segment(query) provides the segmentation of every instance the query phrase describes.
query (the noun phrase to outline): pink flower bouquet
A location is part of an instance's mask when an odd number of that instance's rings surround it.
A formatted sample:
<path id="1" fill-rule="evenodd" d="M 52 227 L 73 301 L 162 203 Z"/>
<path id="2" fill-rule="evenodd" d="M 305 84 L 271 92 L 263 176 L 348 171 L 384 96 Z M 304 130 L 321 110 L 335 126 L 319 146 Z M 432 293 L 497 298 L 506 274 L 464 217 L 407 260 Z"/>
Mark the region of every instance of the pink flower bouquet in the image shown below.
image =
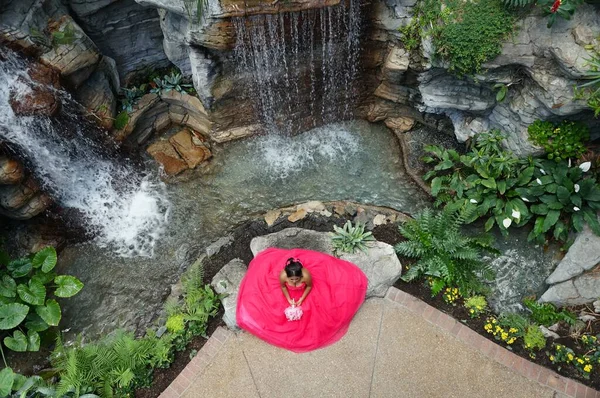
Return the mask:
<path id="1" fill-rule="evenodd" d="M 292 305 L 284 310 L 285 315 L 288 321 L 293 321 L 300 320 L 303 314 L 301 307 L 298 307 L 294 305 Z"/>

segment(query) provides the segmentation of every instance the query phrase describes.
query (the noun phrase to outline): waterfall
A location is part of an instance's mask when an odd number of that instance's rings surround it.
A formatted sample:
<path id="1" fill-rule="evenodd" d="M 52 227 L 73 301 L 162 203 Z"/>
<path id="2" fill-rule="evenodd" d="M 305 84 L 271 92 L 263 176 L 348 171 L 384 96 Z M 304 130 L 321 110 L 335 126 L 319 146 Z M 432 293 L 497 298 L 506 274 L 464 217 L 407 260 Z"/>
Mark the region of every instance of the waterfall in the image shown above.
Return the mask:
<path id="1" fill-rule="evenodd" d="M 302 128 L 301 118 L 308 118 L 312 124 L 303 128 L 315 127 L 318 122 L 324 124 L 352 118 L 352 103 L 356 94 L 355 83 L 358 73 L 358 60 L 360 52 L 361 21 L 359 0 L 347 0 L 336 6 L 293 12 L 232 18 L 236 33 L 235 60 L 239 75 L 249 77 L 248 95 L 254 103 L 256 113 L 268 132 L 289 135 Z"/>
<path id="2" fill-rule="evenodd" d="M 86 122 L 76 113 L 77 105 L 65 91 L 54 90 L 61 100 L 63 105 L 59 117 L 35 116 L 17 116 L 10 105 L 11 96 L 22 97 L 38 84 L 31 79 L 27 72 L 29 64 L 14 53 L 5 50 L 0 60 L 0 81 L 4 82 L 0 87 L 0 141 L 6 141 L 27 159 L 43 189 L 62 207 L 76 210 L 84 220 L 85 225 L 99 246 L 109 248 L 119 256 L 152 256 L 155 244 L 163 232 L 169 214 L 169 206 L 164 185 L 138 173 L 132 165 L 120 163 L 108 153 L 104 145 L 86 137 Z"/>

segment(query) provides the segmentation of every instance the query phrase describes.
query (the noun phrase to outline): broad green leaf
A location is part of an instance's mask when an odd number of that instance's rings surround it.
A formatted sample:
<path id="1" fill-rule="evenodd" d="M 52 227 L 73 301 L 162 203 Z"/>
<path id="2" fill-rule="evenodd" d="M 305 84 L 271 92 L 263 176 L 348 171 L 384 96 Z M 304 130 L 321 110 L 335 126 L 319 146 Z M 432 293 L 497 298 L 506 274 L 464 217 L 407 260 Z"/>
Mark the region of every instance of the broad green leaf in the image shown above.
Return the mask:
<path id="1" fill-rule="evenodd" d="M 533 205 L 530 207 L 531 212 L 535 214 L 541 215 L 545 215 L 549 212 L 548 205 L 547 205 L 543 203 L 539 204 Z"/>
<path id="2" fill-rule="evenodd" d="M 59 304 L 54 300 L 48 300 L 44 306 L 38 306 L 34 308 L 36 312 L 48 325 L 53 326 L 58 326 L 61 318 L 61 310 Z"/>
<path id="3" fill-rule="evenodd" d="M 36 306 L 43 305 L 45 301 L 46 295 L 46 290 L 45 286 L 35 281 L 30 280 L 29 286 L 23 284 L 17 285 L 17 292 L 20 298 L 26 303 Z"/>
<path id="4" fill-rule="evenodd" d="M 31 278 L 32 281 L 35 281 L 43 285 L 45 285 L 52 281 L 53 281 L 56 276 L 55 272 L 51 272 L 45 273 L 40 270 L 38 270 Z"/>
<path id="5" fill-rule="evenodd" d="M 559 186 L 556 191 L 556 195 L 559 201 L 564 204 L 567 204 L 571 195 L 568 189 L 562 186 Z"/>
<path id="6" fill-rule="evenodd" d="M 15 375 L 11 368 L 5 367 L 0 372 L 0 397 L 8 397 L 11 393 Z"/>
<path id="7" fill-rule="evenodd" d="M 557 210 L 550 210 L 547 215 L 544 221 L 542 232 L 546 232 L 555 225 L 559 218 L 560 214 L 561 213 Z"/>
<path id="8" fill-rule="evenodd" d="M 600 188 L 597 186 L 593 186 L 588 194 L 583 197 L 588 201 L 600 201 Z"/>
<path id="9" fill-rule="evenodd" d="M 8 304 L 17 302 L 16 294 L 15 297 L 5 297 L 0 295 L 0 305 L 4 304 Z"/>
<path id="10" fill-rule="evenodd" d="M 577 195 L 579 194 L 575 194 L 570 197 L 570 199 L 571 203 L 575 206 L 579 207 L 580 209 L 582 206 L 582 201 L 581 196 Z"/>
<path id="11" fill-rule="evenodd" d="M 84 287 L 83 283 L 75 277 L 67 275 L 60 275 L 55 278 L 54 281 L 58 286 L 57 290 L 55 292 L 56 296 L 65 298 L 74 296 L 76 294 Z M 368 239 L 371 234 L 370 232 L 363 235 L 361 239 Z"/>
<path id="12" fill-rule="evenodd" d="M 55 266 L 57 262 L 57 255 L 55 249 L 50 246 L 43 249 L 36 253 L 32 261 L 32 263 L 35 268 L 40 268 L 41 266 L 42 271 L 46 273 L 51 271 Z"/>
<path id="13" fill-rule="evenodd" d="M 573 214 L 572 215 L 572 222 L 574 229 L 578 232 L 582 231 L 584 224 L 584 220 L 582 212 L 577 212 Z"/>
<path id="14" fill-rule="evenodd" d="M 16 279 L 25 276 L 29 274 L 33 267 L 31 261 L 26 258 L 14 260 L 8 264 L 7 268 L 10 272 L 12 277 Z"/>
<path id="15" fill-rule="evenodd" d="M 13 278 L 12 279 L 9 275 L 5 274 L 0 280 L 0 295 L 4 297 L 16 297 L 16 283 Z"/>
<path id="16" fill-rule="evenodd" d="M 504 180 L 499 180 L 501 181 L 497 181 L 497 185 L 498 191 L 499 191 L 501 195 L 505 195 L 504 194 L 506 190 L 506 181 Z"/>
<path id="17" fill-rule="evenodd" d="M 595 212 L 586 209 L 586 211 L 584 211 L 584 218 L 588 224 L 589 226 L 596 235 L 600 235 L 600 223 L 598 222 L 598 218 Z"/>
<path id="18" fill-rule="evenodd" d="M 37 332 L 41 332 L 46 330 L 50 327 L 49 326 L 40 316 L 35 313 L 29 313 L 26 318 L 25 323 L 25 327 L 30 330 L 32 330 Z"/>
<path id="19" fill-rule="evenodd" d="M 442 185 L 442 181 L 441 177 L 435 177 L 431 182 L 431 192 L 432 196 L 436 197 Z"/>
<path id="20" fill-rule="evenodd" d="M 486 179 L 481 181 L 481 184 L 486 187 L 492 189 L 496 189 L 496 182 L 494 179 L 490 178 L 491 179 Z"/>
<path id="21" fill-rule="evenodd" d="M 531 180 L 533 176 L 534 171 L 534 167 L 533 166 L 529 167 L 528 167 L 519 174 L 517 182 L 517 185 L 522 186 L 528 184 Z"/>
<path id="22" fill-rule="evenodd" d="M 0 305 L 0 330 L 8 330 L 12 329 L 16 327 L 24 320 L 27 315 L 29 311 L 29 306 L 19 303 L 11 303 L 11 304 Z"/>
<path id="23" fill-rule="evenodd" d="M 434 169 L 437 170 L 446 170 L 452 168 L 454 164 L 453 163 L 451 160 L 445 160 L 443 161 L 437 165 L 436 165 Z"/>
<path id="24" fill-rule="evenodd" d="M 545 221 L 545 217 L 538 217 L 535 222 L 533 231 L 536 236 L 542 234 L 543 232 L 543 226 Z"/>
<path id="25" fill-rule="evenodd" d="M 486 232 L 490 230 L 493 226 L 495 221 L 494 217 L 489 217 L 485 224 L 485 230 Z"/>
<path id="26" fill-rule="evenodd" d="M 5 346 L 14 351 L 19 352 L 23 352 L 27 351 L 28 342 L 26 337 L 20 330 L 15 330 L 12 337 L 10 336 L 5 337 L 3 341 Z"/>
<path id="27" fill-rule="evenodd" d="M 34 351 L 39 351 L 40 347 L 40 342 L 41 340 L 39 335 L 37 331 L 32 330 L 28 330 L 27 337 L 27 351 L 36 352 Z"/>
<path id="28" fill-rule="evenodd" d="M 563 209 L 565 207 L 562 203 L 558 202 L 551 202 L 547 204 L 548 209 L 559 210 Z"/>

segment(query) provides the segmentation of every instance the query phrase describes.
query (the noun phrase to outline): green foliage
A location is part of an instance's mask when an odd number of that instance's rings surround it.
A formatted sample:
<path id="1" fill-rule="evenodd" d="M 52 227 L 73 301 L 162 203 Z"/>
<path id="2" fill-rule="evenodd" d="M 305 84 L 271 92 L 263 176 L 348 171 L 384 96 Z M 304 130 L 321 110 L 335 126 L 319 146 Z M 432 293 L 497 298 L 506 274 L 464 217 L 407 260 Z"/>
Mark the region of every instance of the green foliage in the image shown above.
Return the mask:
<path id="1" fill-rule="evenodd" d="M 523 8 L 527 6 L 529 6 L 535 3 L 535 0 L 503 0 L 503 3 L 507 6 L 515 8 L 519 8 L 517 7 Z"/>
<path id="2" fill-rule="evenodd" d="M 120 330 L 98 342 L 84 345 L 80 344 L 67 347 L 59 340 L 56 347 L 51 356 L 51 362 L 60 379 L 56 387 L 56 395 L 61 396 L 70 394 L 74 397 L 79 397 L 85 394 L 96 393 L 104 397 L 125 396 L 133 391 L 137 381 L 146 377 L 154 348 L 153 340 L 147 339 L 137 339 L 130 333 Z"/>
<path id="3" fill-rule="evenodd" d="M 45 397 L 55 397 L 54 389 L 48 386 L 42 378 L 38 376 L 27 377 L 13 372 L 12 368 L 6 367 L 0 371 L 0 397 L 8 397 L 21 398 L 26 397 L 30 398 Z M 92 398 L 92 396 L 88 396 L 84 398 Z"/>
<path id="4" fill-rule="evenodd" d="M 543 241 L 547 233 L 552 233 L 553 237 L 558 240 L 566 241 L 571 230 L 581 231 L 586 223 L 587 223 L 595 234 L 600 235 L 600 225 L 597 218 L 596 213 L 600 208 L 600 187 L 595 179 L 591 176 L 586 174 L 583 170 L 589 171 L 590 163 L 584 163 L 578 167 L 571 167 L 565 162 L 543 161 L 540 168 L 536 168 L 534 174 L 535 179 L 525 187 L 521 187 L 514 189 L 522 198 L 526 198 L 530 205 L 530 210 L 535 221 L 533 229 L 529 235 L 529 240 Z"/>
<path id="5" fill-rule="evenodd" d="M 121 106 L 122 110 L 128 112 L 128 113 L 133 111 L 133 107 L 137 104 L 141 97 L 147 93 L 147 84 L 143 84 L 138 87 L 127 88 L 123 88 L 124 96 L 121 100 Z"/>
<path id="6" fill-rule="evenodd" d="M 531 311 L 531 317 L 534 322 L 540 325 L 549 326 L 561 321 L 565 322 L 570 325 L 574 325 L 577 319 L 576 315 L 566 310 L 557 311 L 556 307 L 550 303 L 540 303 L 530 298 L 526 298 L 523 302 L 527 308 Z"/>
<path id="7" fill-rule="evenodd" d="M 587 60 L 589 68 L 583 78 L 590 81 L 575 88 L 575 99 L 583 99 L 587 101 L 587 105 L 594 111 L 594 116 L 597 117 L 600 115 L 600 53 L 597 49 L 591 59 Z"/>
<path id="8" fill-rule="evenodd" d="M 60 305 L 53 299 L 48 299 L 52 294 L 57 297 L 71 297 L 79 292 L 83 288 L 83 284 L 75 277 L 66 275 L 56 275 L 53 271 L 57 261 L 56 251 L 51 247 L 46 247 L 31 257 L 11 261 L 6 254 L 0 255 L 0 330 L 6 330 L 10 334 L 3 339 L 4 345 L 13 351 L 38 351 L 40 346 L 40 337 L 39 333 L 59 324 L 61 317 Z"/>
<path id="9" fill-rule="evenodd" d="M 113 123 L 113 127 L 118 130 L 124 129 L 128 124 L 129 122 L 129 115 L 126 110 L 122 110 L 116 117 Z"/>
<path id="10" fill-rule="evenodd" d="M 508 328 L 512 328 L 516 330 L 514 333 L 516 337 L 523 337 L 527 328 L 531 325 L 531 322 L 524 316 L 517 313 L 510 313 L 502 313 L 498 319 L 499 324 L 504 327 Z"/>
<path id="11" fill-rule="evenodd" d="M 357 249 L 366 253 L 367 249 L 366 243 L 375 240 L 371 232 L 365 232 L 365 226 L 358 224 L 354 227 L 351 222 L 347 221 L 343 228 L 334 225 L 334 233 L 330 233 L 333 249 L 334 247 L 334 252 L 339 252 L 354 253 Z"/>
<path id="12" fill-rule="evenodd" d="M 494 85 L 494 89 L 497 90 L 496 95 L 496 101 L 499 102 L 503 102 L 505 99 L 508 92 L 508 87 L 506 84 L 500 83 Z"/>
<path id="13" fill-rule="evenodd" d="M 537 120 L 528 127 L 529 137 L 531 141 L 540 146 L 542 146 L 548 155 L 548 159 L 552 159 L 558 162 L 571 158 L 579 158 L 587 151 L 584 142 L 590 139 L 589 129 L 580 122 L 564 121 L 557 125 L 547 121 Z"/>
<path id="14" fill-rule="evenodd" d="M 51 33 L 51 41 L 53 47 L 57 47 L 60 45 L 69 45 L 73 43 L 77 38 L 73 25 L 73 24 L 69 23 L 64 26 L 62 30 L 56 30 Z"/>
<path id="15" fill-rule="evenodd" d="M 176 72 L 172 72 L 168 75 L 164 75 L 162 79 L 158 78 L 158 77 L 153 80 L 154 86 L 150 91 L 152 93 L 161 94 L 159 93 L 168 92 L 174 90 L 181 93 L 186 92 L 186 90 L 192 88 L 192 85 L 183 82 L 183 78 L 181 74 Z"/>
<path id="16" fill-rule="evenodd" d="M 527 161 L 521 161 L 510 152 L 503 149 L 501 145 L 505 135 L 496 130 L 478 135 L 474 140 L 471 150 L 463 156 L 454 150 L 447 150 L 438 146 L 429 145 L 424 148 L 431 155 L 423 158 L 426 163 L 434 165 L 434 169 L 424 175 L 424 180 L 431 180 L 432 194 L 436 199 L 435 205 L 448 204 L 455 206 L 474 205 L 475 209 L 471 217 L 465 220 L 468 224 L 482 217 L 489 216 L 485 226 L 487 232 L 496 224 L 504 235 L 508 234 L 508 228 L 512 225 L 522 226 L 529 220 L 530 216 L 527 206 L 516 190 L 530 183 L 534 172 L 534 165 Z"/>
<path id="17" fill-rule="evenodd" d="M 469 316 L 472 318 L 478 318 L 486 309 L 488 304 L 485 296 L 480 295 L 476 295 L 468 298 L 464 301 L 464 306 L 469 312 Z"/>
<path id="18" fill-rule="evenodd" d="M 584 378 L 589 379 L 594 367 L 594 363 L 599 363 L 600 353 L 597 349 L 589 351 L 588 353 L 582 355 L 578 355 L 570 348 L 560 344 L 553 344 L 554 352 L 546 352 L 551 362 L 559 365 L 559 370 L 562 366 L 562 364 L 569 364 L 574 366 Z"/>
<path id="19" fill-rule="evenodd" d="M 546 344 L 546 339 L 540 329 L 538 325 L 529 325 L 526 329 L 523 338 L 523 344 L 525 349 L 531 352 L 530 355 L 534 357 L 533 351 L 538 351 L 545 348 Z"/>
<path id="20" fill-rule="evenodd" d="M 539 7 L 541 7 L 544 13 L 548 15 L 548 20 L 547 27 L 550 28 L 555 22 L 557 17 L 559 16 L 564 19 L 570 20 L 576 9 L 579 5 L 583 3 L 583 0 L 538 0 L 537 3 Z"/>
<path id="21" fill-rule="evenodd" d="M 408 282 L 426 276 L 431 277 L 440 282 L 432 287 L 432 293 L 437 295 L 443 288 L 457 286 L 463 295 L 486 290 L 480 279 L 487 280 L 491 279 L 493 275 L 488 265 L 481 258 L 483 252 L 498 253 L 491 245 L 491 237 L 485 234 L 475 237 L 469 237 L 462 234 L 460 228 L 473 211 L 471 206 L 458 211 L 448 208 L 438 212 L 428 209 L 423 210 L 415 219 L 407 222 L 399 227 L 400 233 L 408 240 L 399 243 L 394 247 L 398 254 L 417 259 L 416 263 L 403 275 L 402 279 Z"/>

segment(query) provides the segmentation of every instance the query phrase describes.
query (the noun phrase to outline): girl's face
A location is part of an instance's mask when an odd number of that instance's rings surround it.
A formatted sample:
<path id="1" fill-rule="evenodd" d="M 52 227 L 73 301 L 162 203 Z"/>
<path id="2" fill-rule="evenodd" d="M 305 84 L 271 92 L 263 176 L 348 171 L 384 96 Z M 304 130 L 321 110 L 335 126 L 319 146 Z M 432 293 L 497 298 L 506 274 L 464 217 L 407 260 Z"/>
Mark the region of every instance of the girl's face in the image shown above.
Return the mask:
<path id="1" fill-rule="evenodd" d="M 288 280 L 290 284 L 295 285 L 299 283 L 301 279 L 301 277 L 293 276 L 292 277 L 288 277 Z"/>

